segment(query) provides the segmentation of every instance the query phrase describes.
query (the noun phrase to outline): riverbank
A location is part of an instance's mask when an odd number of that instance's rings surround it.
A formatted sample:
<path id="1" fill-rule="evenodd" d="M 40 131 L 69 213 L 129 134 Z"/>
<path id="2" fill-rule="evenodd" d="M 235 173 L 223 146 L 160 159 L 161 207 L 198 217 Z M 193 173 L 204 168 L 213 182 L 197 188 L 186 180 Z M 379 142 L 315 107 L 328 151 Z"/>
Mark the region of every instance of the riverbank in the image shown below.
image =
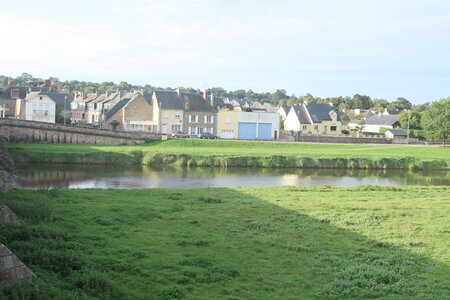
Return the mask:
<path id="1" fill-rule="evenodd" d="M 307 188 L 295 187 L 216 189 L 83 190 L 16 190 L 0 196 L 26 223 L 22 226 L 0 226 L 0 239 L 24 261 L 40 278 L 40 282 L 21 285 L 1 291 L 0 296 L 25 299 L 42 298 L 177 299 L 210 299 L 214 298 L 235 299 L 294 299 L 299 297 L 327 299 L 402 298 L 445 298 L 449 292 L 445 276 L 450 272 L 447 228 L 450 214 L 447 197 L 450 187 L 387 187 L 365 186 L 350 188 L 332 188 L 324 186 Z"/>
<path id="2" fill-rule="evenodd" d="M 437 147 L 429 147 L 382 145 L 350 145 L 283 143 L 224 141 L 186 140 L 170 140 L 168 141 L 157 141 L 142 145 L 130 146 L 57 145 L 53 144 L 8 144 L 8 150 L 16 161 L 26 163 L 36 162 L 41 163 L 101 164 L 132 164 L 154 166 L 170 165 L 174 166 L 229 167 L 267 167 L 318 168 L 373 169 L 439 169 L 446 168 L 450 162 L 450 150 Z"/>

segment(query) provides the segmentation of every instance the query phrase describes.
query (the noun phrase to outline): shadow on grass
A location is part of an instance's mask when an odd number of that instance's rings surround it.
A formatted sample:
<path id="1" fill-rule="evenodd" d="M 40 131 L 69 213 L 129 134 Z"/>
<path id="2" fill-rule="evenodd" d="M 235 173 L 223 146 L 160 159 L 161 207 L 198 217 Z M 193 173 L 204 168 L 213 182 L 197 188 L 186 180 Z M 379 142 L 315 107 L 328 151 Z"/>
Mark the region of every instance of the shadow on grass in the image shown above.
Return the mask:
<path id="1" fill-rule="evenodd" d="M 0 227 L 0 241 L 12 250 L 41 278 L 41 282 L 17 286 L 3 291 L 3 296 L 25 298 L 38 297 L 70 298 L 74 296 L 122 299 L 180 299 L 184 298 L 265 299 L 288 299 L 311 298 L 327 299 L 402 298 L 445 298 L 449 291 L 442 276 L 450 273 L 450 268 L 443 263 L 414 254 L 404 247 L 423 247 L 423 244 L 411 245 L 406 237 L 404 246 L 397 246 L 358 234 L 357 229 L 382 227 L 391 212 L 361 207 L 360 203 L 344 206 L 338 204 L 354 199 L 373 199 L 397 192 L 398 197 L 412 188 L 375 188 L 374 192 L 358 188 L 353 189 L 307 188 L 286 187 L 259 189 L 108 190 L 61 190 L 39 191 L 19 190 L 0 196 L 2 201 L 24 218 L 26 225 Z M 313 202 L 327 198 L 337 207 L 331 210 L 314 210 Z M 402 228 L 388 228 L 385 235 L 388 237 Z M 423 192 L 433 193 L 432 188 Z M 342 212 L 337 216 L 334 209 Z"/>

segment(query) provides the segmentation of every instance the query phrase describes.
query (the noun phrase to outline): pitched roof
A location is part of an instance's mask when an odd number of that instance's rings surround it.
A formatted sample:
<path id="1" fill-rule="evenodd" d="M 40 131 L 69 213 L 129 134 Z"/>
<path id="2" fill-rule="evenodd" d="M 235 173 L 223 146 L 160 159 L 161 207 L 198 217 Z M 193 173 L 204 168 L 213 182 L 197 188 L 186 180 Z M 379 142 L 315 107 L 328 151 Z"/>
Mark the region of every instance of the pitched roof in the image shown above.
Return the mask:
<path id="1" fill-rule="evenodd" d="M 112 108 L 107 111 L 105 118 L 105 120 L 107 120 L 111 118 L 113 116 L 128 103 L 131 99 L 132 98 L 123 98 L 115 104 Z"/>
<path id="2" fill-rule="evenodd" d="M 181 93 L 170 91 L 155 91 L 155 95 L 158 103 L 160 103 L 160 109 L 177 109 L 181 110 L 194 111 L 199 111 L 216 112 L 215 108 L 210 105 L 203 97 L 197 94 L 189 93 Z M 186 105 L 188 102 L 188 106 Z"/>
<path id="3" fill-rule="evenodd" d="M 310 123 L 310 121 L 308 117 L 307 113 L 304 106 L 302 105 L 300 106 L 292 106 L 292 108 L 296 114 L 300 123 Z"/>
<path id="4" fill-rule="evenodd" d="M 365 125 L 388 125 L 390 126 L 397 122 L 399 118 L 399 115 L 374 115 L 367 118 L 366 117 Z"/>
<path id="5" fill-rule="evenodd" d="M 151 105 L 152 105 L 152 93 L 143 93 L 142 97 L 143 95 L 143 97 L 147 102 L 148 103 Z"/>
<path id="6" fill-rule="evenodd" d="M 66 110 L 70 110 L 71 108 L 69 96 L 67 93 L 47 92 L 43 92 L 40 94 L 49 96 L 59 107 L 59 108 L 64 109 L 65 106 Z"/>
<path id="7" fill-rule="evenodd" d="M 395 136 L 407 136 L 407 132 L 403 130 L 397 129 L 390 129 L 386 131 L 392 132 L 391 133 Z"/>
<path id="8" fill-rule="evenodd" d="M 330 114 L 331 111 L 335 111 L 337 114 L 337 120 L 340 121 L 340 114 L 338 114 L 336 108 L 335 110 L 334 106 L 327 104 L 323 104 L 311 103 L 306 105 L 306 107 L 313 122 L 314 123 L 320 123 L 325 120 L 332 120 Z"/>

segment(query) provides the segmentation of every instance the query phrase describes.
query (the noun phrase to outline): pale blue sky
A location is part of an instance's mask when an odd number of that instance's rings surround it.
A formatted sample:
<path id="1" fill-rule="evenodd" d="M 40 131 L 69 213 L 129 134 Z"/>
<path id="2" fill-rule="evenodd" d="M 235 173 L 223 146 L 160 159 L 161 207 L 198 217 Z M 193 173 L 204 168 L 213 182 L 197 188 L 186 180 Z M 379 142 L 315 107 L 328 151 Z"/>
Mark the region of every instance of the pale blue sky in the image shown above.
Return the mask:
<path id="1" fill-rule="evenodd" d="M 0 1 L 0 74 L 14 76 L 26 72 L 39 77 L 55 76 L 63 80 L 108 81 L 125 81 L 135 84 L 150 84 L 154 86 L 173 87 L 181 86 L 199 88 L 222 87 L 228 90 L 249 89 L 260 92 L 271 92 L 284 87 L 289 94 L 303 95 L 307 93 L 322 97 L 343 96 L 359 93 L 391 101 L 402 95 L 415 104 L 450 96 L 450 0 L 328 0 L 306 1 L 213 1 L 201 0 L 179 1 L 161 0 L 95 1 L 82 0 L 72 1 L 18 1 Z"/>

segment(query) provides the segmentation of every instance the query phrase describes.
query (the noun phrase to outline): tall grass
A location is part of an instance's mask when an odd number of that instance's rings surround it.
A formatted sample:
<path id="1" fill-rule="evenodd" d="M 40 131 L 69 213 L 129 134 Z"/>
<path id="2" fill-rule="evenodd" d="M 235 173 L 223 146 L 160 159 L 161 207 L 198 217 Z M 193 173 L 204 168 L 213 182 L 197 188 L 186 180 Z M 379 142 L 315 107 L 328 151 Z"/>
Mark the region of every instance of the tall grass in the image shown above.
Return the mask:
<path id="1" fill-rule="evenodd" d="M 415 299 L 445 299 L 449 291 L 447 283 L 449 254 L 446 236 L 450 213 L 447 203 L 448 187 L 388 187 L 366 186 L 350 188 L 321 187 L 241 188 L 237 189 L 67 190 L 16 190 L 0 196 L 0 200 L 15 209 L 24 221 L 22 226 L 0 226 L 0 240 L 40 277 L 40 282 L 22 284 L 0 291 L 0 298 L 11 299 L 292 299 L 366 299 L 370 298 Z"/>

